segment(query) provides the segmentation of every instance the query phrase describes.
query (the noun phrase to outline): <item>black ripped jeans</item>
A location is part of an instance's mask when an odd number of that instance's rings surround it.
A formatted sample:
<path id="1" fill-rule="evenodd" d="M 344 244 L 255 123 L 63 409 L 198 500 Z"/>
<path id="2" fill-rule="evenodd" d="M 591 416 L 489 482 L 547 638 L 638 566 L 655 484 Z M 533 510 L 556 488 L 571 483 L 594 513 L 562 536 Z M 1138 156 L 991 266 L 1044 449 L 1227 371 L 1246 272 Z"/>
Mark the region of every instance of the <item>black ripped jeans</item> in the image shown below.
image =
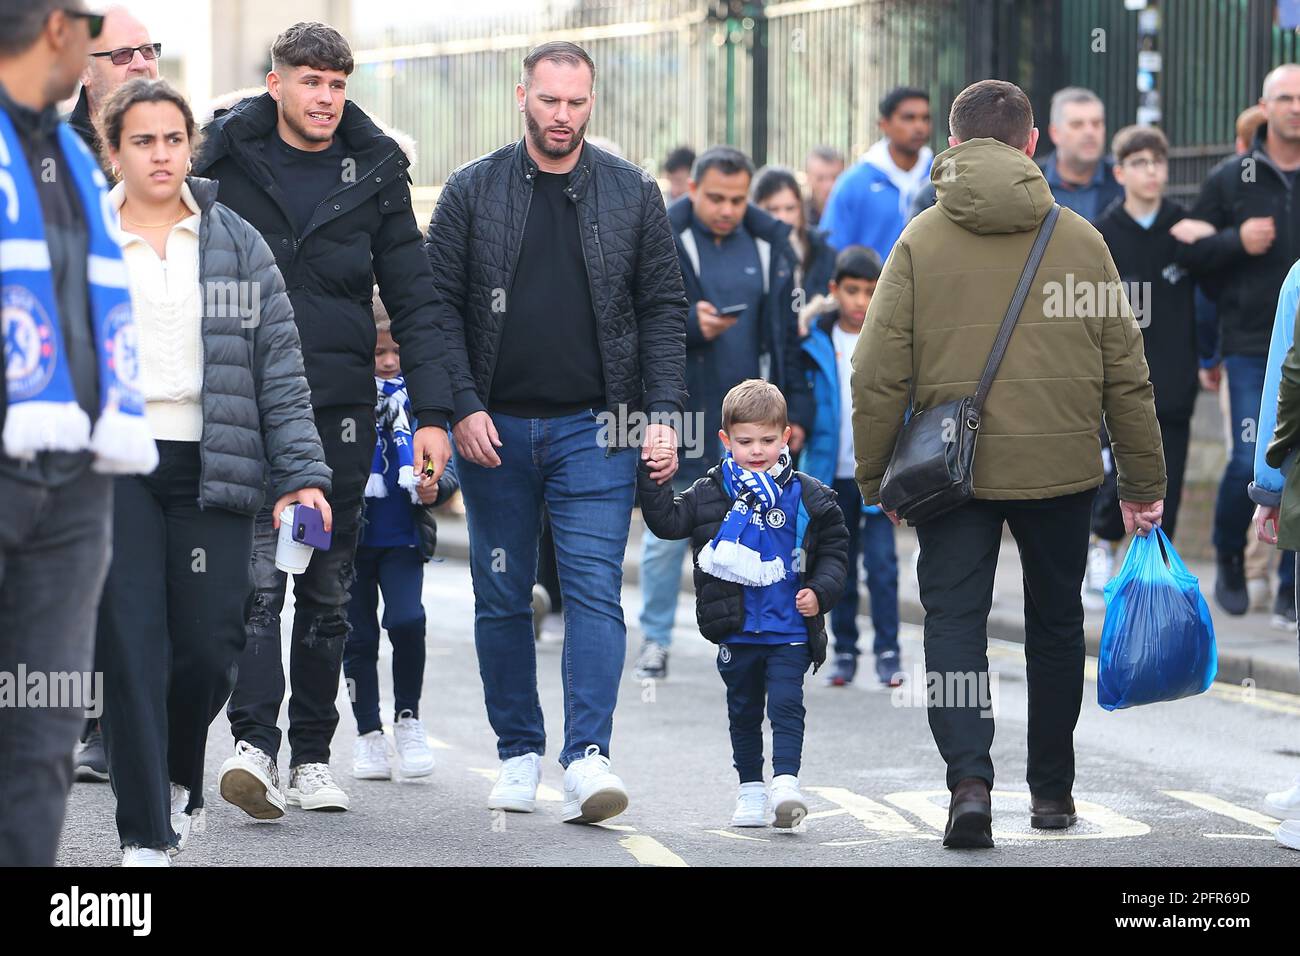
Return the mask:
<path id="1" fill-rule="evenodd" d="M 376 432 L 373 406 L 316 408 L 315 419 L 332 477 L 332 492 L 328 498 L 334 516 L 331 549 L 314 553 L 306 571 L 294 577 L 294 615 L 289 654 L 289 722 L 290 766 L 329 762 L 329 747 L 339 719 L 336 706 L 345 642 L 350 629 L 347 612 L 362 511 L 363 494 L 375 448 Z M 245 740 L 277 759 L 282 735 L 277 723 L 286 688 L 282 658 L 281 617 L 288 575 L 274 566 L 278 532 L 272 528 L 271 508 L 275 502 L 269 500 L 255 524 L 252 559 L 255 594 L 247 625 L 247 642 L 238 662 L 238 675 L 228 710 L 234 740 Z"/>

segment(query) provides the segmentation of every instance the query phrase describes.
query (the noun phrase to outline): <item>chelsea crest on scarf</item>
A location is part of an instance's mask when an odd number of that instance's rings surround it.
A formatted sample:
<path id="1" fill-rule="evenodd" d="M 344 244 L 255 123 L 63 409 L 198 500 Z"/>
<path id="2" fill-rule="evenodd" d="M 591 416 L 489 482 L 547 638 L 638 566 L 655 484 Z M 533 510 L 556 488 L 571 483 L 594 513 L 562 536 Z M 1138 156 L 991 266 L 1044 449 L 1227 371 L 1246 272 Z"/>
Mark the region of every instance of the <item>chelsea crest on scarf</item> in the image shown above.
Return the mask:
<path id="1" fill-rule="evenodd" d="M 700 550 L 697 559 L 700 570 L 720 579 L 755 587 L 764 587 L 784 580 L 788 571 L 782 550 L 771 531 L 783 527 L 786 515 L 779 507 L 780 498 L 795 475 L 788 446 L 783 448 L 775 464 L 764 472 L 749 471 L 736 463 L 731 453 L 727 452 L 720 465 L 724 488 L 733 502 L 713 539 Z"/>
<path id="2" fill-rule="evenodd" d="M 42 451 L 92 451 L 95 471 L 110 473 L 149 473 L 157 464 L 156 446 L 144 415 L 144 404 L 139 385 L 139 353 L 126 270 L 117 241 L 115 215 L 108 207 L 105 178 L 79 136 L 64 123 L 57 127 L 59 142 L 83 210 L 89 240 L 86 269 L 90 315 L 98 362 L 99 408 L 95 424 L 78 404 L 62 338 L 50 257 L 38 192 L 11 119 L 0 109 L 0 312 L 3 328 L 7 408 L 3 432 L 3 448 L 12 459 L 29 460 Z"/>

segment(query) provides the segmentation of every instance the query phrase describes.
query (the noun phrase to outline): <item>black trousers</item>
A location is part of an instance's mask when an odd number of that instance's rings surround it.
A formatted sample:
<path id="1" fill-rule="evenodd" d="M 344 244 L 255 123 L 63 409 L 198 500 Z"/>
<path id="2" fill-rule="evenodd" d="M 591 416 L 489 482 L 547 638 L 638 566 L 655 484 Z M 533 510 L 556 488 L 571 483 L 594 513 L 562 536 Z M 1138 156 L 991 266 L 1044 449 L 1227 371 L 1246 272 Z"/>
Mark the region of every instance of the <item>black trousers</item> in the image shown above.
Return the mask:
<path id="1" fill-rule="evenodd" d="M 330 550 L 314 552 L 306 571 L 294 577 L 295 608 L 290 650 L 289 675 L 291 695 L 288 707 L 291 767 L 307 763 L 329 763 L 330 744 L 339 720 L 336 704 L 346 639 L 350 631 L 348 608 L 361 521 L 363 496 L 376 442 L 374 406 L 316 408 L 315 419 L 332 477 L 331 508 L 334 520 Z M 252 566 L 255 594 L 246 625 L 247 643 L 239 659 L 237 680 L 228 710 L 234 740 L 245 740 L 276 758 L 282 741 L 278 720 L 286 689 L 281 649 L 281 617 L 289 575 L 274 566 L 278 532 L 272 528 L 272 500 L 255 521 Z"/>
<path id="2" fill-rule="evenodd" d="M 990 753 L 994 732 L 987 658 L 987 625 L 1003 523 L 1008 525 L 1020 551 L 1025 599 L 1025 648 L 1028 689 L 1028 782 L 1033 795 L 1051 799 L 1069 795 L 1074 781 L 1073 731 L 1081 708 L 1085 654 L 1081 586 L 1086 564 L 1093 489 L 1076 494 L 1041 500 L 975 500 L 916 528 L 920 550 L 918 577 L 921 601 L 925 610 L 924 641 L 929 698 L 928 717 L 933 736 L 946 764 L 949 789 L 967 777 L 982 778 L 992 787 L 994 774 Z"/>
<path id="3" fill-rule="evenodd" d="M 152 475 L 117 477 L 114 492 L 114 553 L 99 610 L 96 662 L 105 679 L 105 706 L 101 721 L 111 782 L 117 801 L 116 818 L 121 845 L 163 849 L 176 844 L 170 821 L 170 782 L 190 789 L 189 811 L 201 806 L 208 727 L 227 701 L 233 685 L 233 665 L 244 642 L 244 620 L 252 590 L 249 568 L 253 517 L 217 508 L 198 508 L 200 464 L 198 443 L 158 441 L 159 465 Z"/>
<path id="4" fill-rule="evenodd" d="M 1170 419 L 1160 418 L 1158 422 L 1161 432 L 1167 476 L 1167 485 L 1161 527 L 1170 539 L 1174 538 L 1182 492 L 1190 440 L 1190 419 Z M 1093 506 L 1092 533 L 1106 541 L 1121 541 L 1125 535 L 1117 488 L 1117 474 L 1110 451 L 1108 438 L 1103 431 L 1105 468 L 1103 482 L 1097 493 Z"/>
<path id="5" fill-rule="evenodd" d="M 0 671 L 15 677 L 23 667 L 28 675 L 43 674 L 51 681 L 59 674 L 90 676 L 93 665 L 95 612 L 109 562 L 113 480 L 88 470 L 80 477 L 54 488 L 0 476 Z M 0 866 L 53 866 L 72 779 L 74 747 L 86 713 L 87 700 L 56 702 L 67 706 L 0 706 Z M 99 691 L 92 685 L 81 684 L 83 694 Z"/>

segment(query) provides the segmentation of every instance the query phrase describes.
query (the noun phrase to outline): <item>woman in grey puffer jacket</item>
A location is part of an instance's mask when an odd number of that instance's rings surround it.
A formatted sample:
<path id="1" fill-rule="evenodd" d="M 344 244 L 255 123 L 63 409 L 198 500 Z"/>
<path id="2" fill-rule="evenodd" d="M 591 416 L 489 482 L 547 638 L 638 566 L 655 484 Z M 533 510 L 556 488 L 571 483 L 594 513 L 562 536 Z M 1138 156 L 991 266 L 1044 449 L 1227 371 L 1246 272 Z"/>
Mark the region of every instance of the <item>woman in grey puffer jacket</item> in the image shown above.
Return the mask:
<path id="1" fill-rule="evenodd" d="M 100 607 L 96 667 L 104 674 L 103 731 L 125 865 L 164 865 L 186 842 L 202 812 L 203 763 L 208 727 L 231 693 L 234 664 L 243 645 L 245 613 L 252 594 L 250 567 L 254 518 L 269 488 L 276 499 L 275 515 L 292 502 L 322 510 L 328 530 L 330 474 L 313 418 L 293 311 L 271 252 L 253 226 L 216 201 L 217 183 L 185 176 L 196 131 L 189 105 L 165 80 L 138 80 L 123 85 L 105 105 L 100 120 L 102 142 L 120 181 L 107 198 L 120 214 L 120 236 L 140 342 L 119 344 L 118 361 L 137 360 L 146 416 L 159 449 L 159 466 L 152 474 L 115 479 L 113 558 Z"/>

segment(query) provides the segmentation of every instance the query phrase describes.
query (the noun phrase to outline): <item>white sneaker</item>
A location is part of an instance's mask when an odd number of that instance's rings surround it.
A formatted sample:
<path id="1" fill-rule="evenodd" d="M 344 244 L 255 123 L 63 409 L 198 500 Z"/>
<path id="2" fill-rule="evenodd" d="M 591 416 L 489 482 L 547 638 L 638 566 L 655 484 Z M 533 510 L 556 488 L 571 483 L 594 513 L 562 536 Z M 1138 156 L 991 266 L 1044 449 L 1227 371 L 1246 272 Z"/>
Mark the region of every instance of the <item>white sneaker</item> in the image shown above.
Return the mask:
<path id="1" fill-rule="evenodd" d="M 1300 821 L 1300 776 L 1296 776 L 1292 786 L 1287 790 L 1269 793 L 1265 796 L 1263 802 L 1270 815 L 1282 820 Z"/>
<path id="2" fill-rule="evenodd" d="M 773 778 L 769 800 L 774 816 L 773 826 L 784 829 L 790 829 L 799 825 L 807 815 L 807 806 L 798 788 L 798 778 L 792 775 L 778 775 Z"/>
<path id="3" fill-rule="evenodd" d="M 351 806 L 348 796 L 335 782 L 326 763 L 306 763 L 291 769 L 289 785 L 285 795 L 288 803 L 306 810 L 345 811 Z"/>
<path id="4" fill-rule="evenodd" d="M 178 845 L 168 851 L 173 857 L 185 849 L 191 833 L 202 833 L 205 829 L 205 809 L 201 807 L 190 813 L 186 812 L 190 793 L 189 789 L 172 783 L 170 787 L 170 799 L 171 827 L 178 836 Z"/>
<path id="5" fill-rule="evenodd" d="M 1300 821 L 1294 820 L 1287 820 L 1281 824 L 1275 834 L 1275 839 L 1280 846 L 1295 850 L 1300 850 Z"/>
<path id="6" fill-rule="evenodd" d="M 488 800 L 488 809 L 518 812 L 534 812 L 536 793 L 541 777 L 541 756 L 532 752 L 503 760 L 496 780 Z"/>
<path id="7" fill-rule="evenodd" d="M 410 710 L 403 710 L 394 726 L 394 735 L 398 761 L 399 773 L 405 777 L 423 777 L 431 774 L 435 767 L 435 759 L 422 723 Z"/>
<path id="8" fill-rule="evenodd" d="M 219 791 L 222 797 L 256 819 L 276 819 L 284 815 L 286 802 L 279 788 L 278 768 L 274 759 L 263 751 L 246 741 L 237 742 L 235 755 L 223 762 L 219 778 Z"/>
<path id="9" fill-rule="evenodd" d="M 740 784 L 736 802 L 736 806 L 730 825 L 734 827 L 765 827 L 771 823 L 772 817 L 765 784 L 761 781 Z"/>
<path id="10" fill-rule="evenodd" d="M 1113 555 L 1110 547 L 1102 542 L 1096 542 L 1089 548 L 1087 567 L 1083 584 L 1082 596 L 1084 607 L 1089 610 L 1105 610 L 1104 588 L 1113 575 Z"/>
<path id="11" fill-rule="evenodd" d="M 628 797 L 621 779 L 611 772 L 609 759 L 600 753 L 599 749 L 595 744 L 587 746 L 585 756 L 571 762 L 564 775 L 564 798 L 562 821 L 574 823 L 597 823 L 615 816 L 627 809 Z"/>
<path id="12" fill-rule="evenodd" d="M 392 777 L 387 740 L 382 730 L 376 730 L 366 734 L 358 736 L 354 743 L 353 765 L 352 774 L 354 778 L 372 780 L 388 780 Z"/>
<path id="13" fill-rule="evenodd" d="M 151 849 L 134 846 L 123 847 L 122 867 L 169 867 L 171 863 L 169 853 L 163 850 Z"/>

